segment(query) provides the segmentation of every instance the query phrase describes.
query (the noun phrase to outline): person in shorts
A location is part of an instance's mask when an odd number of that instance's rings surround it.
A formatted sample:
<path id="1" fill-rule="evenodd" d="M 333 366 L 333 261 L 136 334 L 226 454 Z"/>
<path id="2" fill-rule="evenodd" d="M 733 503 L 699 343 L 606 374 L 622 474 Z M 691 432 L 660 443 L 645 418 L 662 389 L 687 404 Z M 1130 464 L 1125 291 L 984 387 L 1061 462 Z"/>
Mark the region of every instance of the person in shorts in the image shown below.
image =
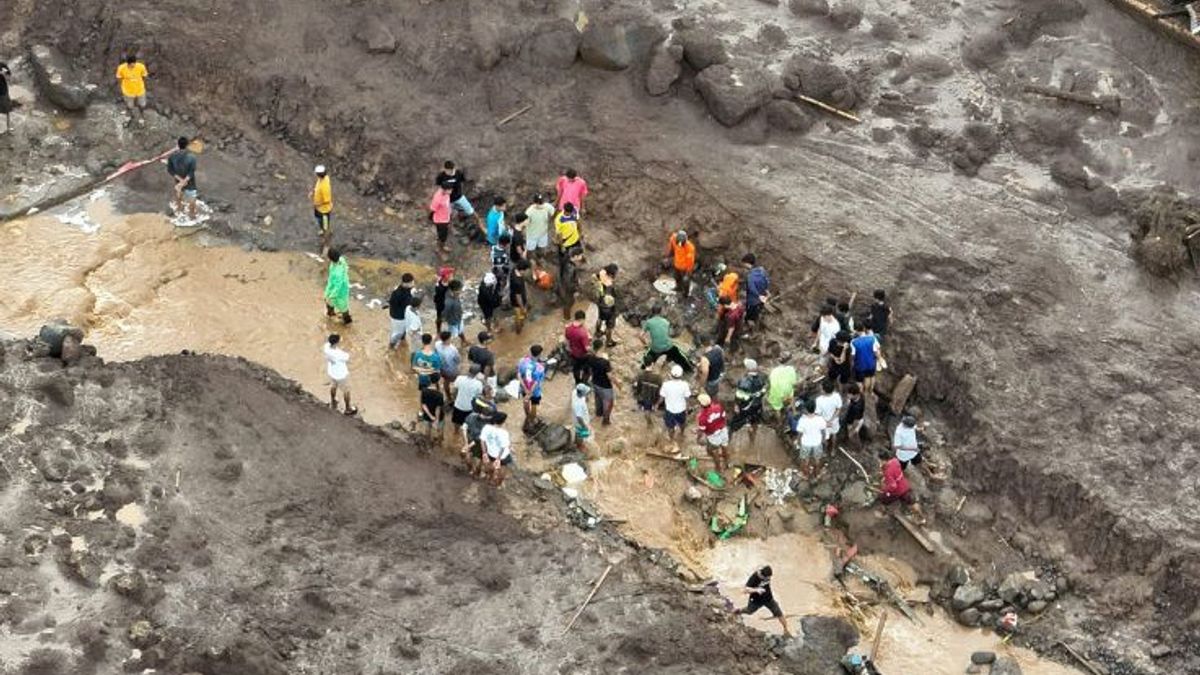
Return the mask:
<path id="1" fill-rule="evenodd" d="M 449 238 L 452 210 L 449 187 L 441 186 L 436 187 L 429 206 L 431 220 L 435 227 L 438 253 L 444 259 L 448 253 L 447 243 Z"/>
<path id="2" fill-rule="evenodd" d="M 549 249 L 551 223 L 555 214 L 554 206 L 546 202 L 543 194 L 534 194 L 533 203 L 524 211 L 527 217 L 526 226 L 526 249 L 528 253 L 539 265 L 544 263 L 544 257 Z"/>
<path id="3" fill-rule="evenodd" d="M 338 408 L 338 392 L 342 394 L 345 406 L 344 414 L 353 416 L 358 413 L 357 408 L 352 406 L 348 364 L 350 355 L 339 347 L 341 338 L 337 333 L 328 336 L 327 340 L 323 347 L 323 354 L 326 362 L 327 372 L 330 388 L 330 405 L 336 412 Z"/>
<path id="4" fill-rule="evenodd" d="M 874 381 L 879 364 L 882 359 L 882 354 L 879 341 L 872 333 L 869 325 L 857 326 L 856 332 L 857 336 L 851 341 L 851 350 L 855 381 L 861 383 L 865 397 L 872 398 L 874 391 Z"/>
<path id="5" fill-rule="evenodd" d="M 595 397 L 596 413 L 602 420 L 601 424 L 608 427 L 611 423 L 611 415 L 615 400 L 615 392 L 620 386 L 618 381 L 612 377 L 612 366 L 607 354 L 607 345 L 604 340 L 598 338 L 592 341 L 592 353 L 589 357 L 590 380 Z"/>
<path id="6" fill-rule="evenodd" d="M 136 55 L 130 53 L 116 70 L 116 78 L 120 83 L 120 88 L 125 104 L 131 115 L 131 121 L 135 121 L 140 125 L 144 125 L 144 111 L 147 102 L 145 80 L 149 74 L 145 65 L 139 62 Z"/>
<path id="7" fill-rule="evenodd" d="M 453 161 L 448 160 L 443 164 L 443 169 L 435 178 L 435 185 L 449 190 L 449 198 L 452 209 L 460 213 L 465 217 L 473 219 L 477 227 L 480 225 L 480 220 L 470 201 L 466 197 L 464 193 L 466 178 L 465 173 L 462 169 L 458 169 Z"/>
<path id="8" fill-rule="evenodd" d="M 827 379 L 822 382 L 822 392 L 814 401 L 816 413 L 826 421 L 825 442 L 825 454 L 833 453 L 837 435 L 840 430 L 840 419 L 844 404 L 843 398 L 837 390 L 837 385 L 832 381 Z"/>
<path id="9" fill-rule="evenodd" d="M 794 422 L 792 429 L 798 436 L 798 457 L 801 474 L 811 480 L 816 476 L 816 470 L 823 460 L 825 437 L 827 426 L 826 420 L 816 413 L 815 402 L 810 400 L 803 403 L 803 413 Z"/>
<path id="10" fill-rule="evenodd" d="M 506 469 L 514 463 L 511 440 L 509 432 L 503 428 L 507 415 L 502 412 L 496 412 L 480 432 L 480 442 L 482 446 L 484 467 L 487 474 L 497 488 L 502 488 L 506 477 Z"/>
<path id="11" fill-rule="evenodd" d="M 419 420 L 424 425 L 426 435 L 430 443 L 438 442 L 442 439 L 444 428 L 444 409 L 445 399 L 440 387 L 440 374 L 434 371 L 425 381 L 420 390 L 420 411 Z"/>
<path id="12" fill-rule="evenodd" d="M 198 193 L 195 175 L 197 167 L 197 161 L 195 156 L 189 149 L 189 139 L 185 137 L 178 137 L 177 142 L 177 148 L 167 159 L 167 172 L 174 180 L 174 196 L 172 203 L 177 213 L 181 211 L 186 204 L 189 217 L 194 219 L 197 214 L 197 207 Z"/>
<path id="13" fill-rule="evenodd" d="M 771 581 L 773 573 L 771 566 L 764 566 L 753 573 L 746 582 L 744 590 L 749 596 L 748 604 L 745 608 L 735 611 L 740 615 L 751 615 L 766 607 L 780 623 L 786 636 L 792 636 L 786 617 L 774 597 L 771 587 Z"/>
<path id="14" fill-rule="evenodd" d="M 332 243 L 332 231 L 331 220 L 333 205 L 331 183 L 325 165 L 317 165 L 314 170 L 316 178 L 312 192 L 312 198 L 319 242 L 322 257 L 326 255 Z"/>
<path id="15" fill-rule="evenodd" d="M 728 448 L 730 438 L 729 429 L 726 423 L 726 414 L 720 402 L 712 399 L 708 393 L 700 393 L 697 398 L 701 408 L 697 418 L 697 440 L 703 443 L 708 453 L 714 461 L 716 471 L 723 472 L 728 468 L 729 455 Z"/>
<path id="16" fill-rule="evenodd" d="M 405 322 L 405 314 L 413 298 L 413 286 L 416 278 L 410 273 L 403 273 L 400 282 L 390 295 L 387 305 L 390 321 L 388 345 L 390 349 L 395 349 L 405 338 L 406 333 Z"/>
<path id="17" fill-rule="evenodd" d="M 677 364 L 671 367 L 669 379 L 662 384 L 659 391 L 659 396 L 664 412 L 664 421 L 669 439 L 673 441 L 682 436 L 686 423 L 688 401 L 692 394 L 689 384 L 683 379 L 684 371 L 682 367 Z"/>
<path id="18" fill-rule="evenodd" d="M 529 353 L 518 362 L 517 369 L 517 375 L 521 387 L 520 392 L 525 415 L 524 428 L 529 430 L 538 417 L 537 411 L 542 399 L 542 387 L 545 379 L 546 371 L 545 365 L 541 359 L 543 348 L 540 344 L 534 344 L 529 348 Z"/>
<path id="19" fill-rule="evenodd" d="M 460 454 L 468 471 L 473 477 L 483 477 L 483 466 L 482 462 L 483 452 L 480 437 L 483 427 L 491 420 L 491 412 L 480 409 L 470 411 L 461 425 L 461 433 L 465 443 L 461 450 Z"/>
<path id="20" fill-rule="evenodd" d="M 467 374 L 462 374 L 457 377 L 451 387 L 453 395 L 453 401 L 451 413 L 451 422 L 456 427 L 461 427 L 472 412 L 475 398 L 483 392 L 485 384 L 480 368 L 476 365 L 471 365 Z"/>
<path id="21" fill-rule="evenodd" d="M 663 383 L 662 377 L 649 369 L 641 369 L 637 376 L 634 387 L 635 396 L 638 407 L 645 415 L 647 428 L 651 428 L 654 422 L 653 415 L 658 406 L 660 389 Z"/>

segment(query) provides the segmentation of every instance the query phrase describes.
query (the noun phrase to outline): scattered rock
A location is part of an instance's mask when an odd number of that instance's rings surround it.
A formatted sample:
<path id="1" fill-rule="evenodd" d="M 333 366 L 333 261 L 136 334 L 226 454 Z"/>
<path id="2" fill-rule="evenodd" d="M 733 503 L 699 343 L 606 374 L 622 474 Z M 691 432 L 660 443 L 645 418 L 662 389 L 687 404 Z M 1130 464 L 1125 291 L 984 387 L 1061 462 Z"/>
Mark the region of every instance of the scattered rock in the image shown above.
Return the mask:
<path id="1" fill-rule="evenodd" d="M 729 56 L 719 35 L 709 31 L 696 29 L 685 33 L 680 40 L 683 46 L 683 58 L 697 73 L 714 65 L 728 63 Z"/>
<path id="2" fill-rule="evenodd" d="M 1152 659 L 1160 659 L 1170 655 L 1173 653 L 1173 649 L 1169 646 L 1164 644 L 1154 644 L 1151 648 L 1149 654 Z"/>
<path id="3" fill-rule="evenodd" d="M 668 93 L 671 87 L 679 78 L 682 68 L 681 63 L 684 53 L 684 47 L 677 44 L 661 43 L 654 48 L 646 74 L 645 87 L 648 93 L 653 96 L 658 96 Z"/>
<path id="4" fill-rule="evenodd" d="M 1027 572 L 1013 572 L 1006 576 L 997 589 L 998 596 L 1007 603 L 1014 604 L 1024 600 L 1028 586 L 1031 580 L 1031 573 Z"/>
<path id="5" fill-rule="evenodd" d="M 44 95 L 56 106 L 66 111 L 79 111 L 85 109 L 89 103 L 96 86 L 88 83 L 73 68 L 65 57 L 54 49 L 44 45 L 34 45 L 30 50 L 30 60 L 38 86 Z"/>
<path id="6" fill-rule="evenodd" d="M 1005 657 L 998 657 L 991 667 L 990 675 L 1022 675 L 1022 670 L 1019 664 L 1013 659 Z"/>
<path id="7" fill-rule="evenodd" d="M 144 576 L 139 572 L 134 571 L 119 574 L 112 579 L 109 585 L 113 591 L 122 596 L 139 602 L 144 596 L 147 586 Z"/>
<path id="8" fill-rule="evenodd" d="M 842 491 L 841 499 L 846 505 L 863 506 L 873 503 L 876 495 L 864 481 L 856 481 Z"/>
<path id="9" fill-rule="evenodd" d="M 789 89 L 799 92 L 833 106 L 848 110 L 856 107 L 860 99 L 860 92 L 850 75 L 837 66 L 802 55 L 797 55 L 788 61 L 783 68 L 783 84 Z"/>
<path id="10" fill-rule="evenodd" d="M 970 660 L 972 664 L 983 665 L 992 664 L 996 659 L 996 655 L 994 652 L 986 651 L 979 651 L 971 654 Z"/>
<path id="11" fill-rule="evenodd" d="M 653 47 L 665 37 L 662 27 L 652 18 L 636 12 L 627 12 L 592 19 L 584 30 L 579 47 L 580 58 L 589 65 L 608 70 L 622 70 L 647 60 Z"/>
<path id="12" fill-rule="evenodd" d="M 244 469 L 243 464 L 240 460 L 236 460 L 223 463 L 212 471 L 213 477 L 224 482 L 234 482 L 240 479 Z"/>
<path id="13" fill-rule="evenodd" d="M 1053 161 L 1050 166 L 1049 171 L 1052 180 L 1066 187 L 1084 188 L 1088 185 L 1089 174 L 1083 163 L 1073 156 L 1064 156 Z"/>
<path id="14" fill-rule="evenodd" d="M 1046 609 L 1048 605 L 1047 601 L 1039 600 L 1036 600 L 1029 602 L 1026 608 L 1029 612 L 1036 614 L 1040 613 Z"/>
<path id="15" fill-rule="evenodd" d="M 970 577 L 968 568 L 962 565 L 954 565 L 946 572 L 946 582 L 953 586 L 960 586 L 969 583 Z"/>
<path id="16" fill-rule="evenodd" d="M 959 512 L 959 516 L 968 522 L 975 524 L 984 524 L 991 523 L 994 519 L 994 515 L 991 509 L 981 501 L 977 499 L 969 499 L 962 510 Z"/>
<path id="17" fill-rule="evenodd" d="M 858 5 L 851 2 L 844 2 L 831 9 L 829 13 L 829 19 L 833 26 L 840 30 L 847 31 L 859 25 L 864 17 L 864 12 Z"/>
<path id="18" fill-rule="evenodd" d="M 985 600 L 983 602 L 979 603 L 978 608 L 984 611 L 994 612 L 1003 608 L 1005 604 L 1004 600 L 997 598 Z"/>
<path id="19" fill-rule="evenodd" d="M 813 126 L 815 119 L 808 111 L 792 101 L 780 100 L 772 100 L 765 107 L 766 116 L 771 127 L 785 131 L 802 133 L 807 131 Z M 863 501 L 855 501 L 851 503 L 866 503 Z"/>
<path id="20" fill-rule="evenodd" d="M 569 68 L 577 58 L 581 37 L 574 23 L 565 18 L 543 24 L 529 42 L 529 57 L 535 65 L 553 68 Z"/>
<path id="21" fill-rule="evenodd" d="M 871 131 L 871 135 L 873 142 L 882 144 L 891 142 L 894 138 L 895 134 L 893 130 L 889 128 L 875 127 Z"/>
<path id="22" fill-rule="evenodd" d="M 986 590 L 982 584 L 968 582 L 956 588 L 952 600 L 952 605 L 954 609 L 961 610 L 971 607 L 982 601 L 986 596 Z"/>
<path id="23" fill-rule="evenodd" d="M 1004 60 L 1007 56 L 1007 41 L 1004 35 L 1000 33 L 992 32 L 972 36 L 963 46 L 961 51 L 964 62 L 970 67 L 978 70 L 987 69 L 996 65 Z"/>
<path id="24" fill-rule="evenodd" d="M 757 36 L 759 41 L 773 48 L 781 48 L 786 46 L 788 41 L 787 32 L 779 25 L 772 23 L 766 23 L 760 27 Z"/>
<path id="25" fill-rule="evenodd" d="M 966 626 L 973 627 L 980 625 L 981 615 L 978 609 L 971 607 L 965 609 L 958 613 L 956 617 L 959 623 Z"/>
<path id="26" fill-rule="evenodd" d="M 788 6 L 791 12 L 797 16 L 803 17 L 808 16 L 827 16 L 830 12 L 830 8 L 827 0 L 789 0 Z"/>
<path id="27" fill-rule="evenodd" d="M 899 22 L 895 19 L 886 15 L 877 15 L 870 18 L 871 25 L 870 34 L 877 39 L 883 41 L 895 41 L 901 37 L 901 28 Z"/>
<path id="28" fill-rule="evenodd" d="M 713 116 L 723 125 L 733 127 L 771 99 L 770 81 L 763 70 L 756 68 L 735 68 L 722 63 L 705 69 L 696 79 L 696 87 Z"/>
<path id="29" fill-rule="evenodd" d="M 390 54 L 395 52 L 397 48 L 397 39 L 381 18 L 376 16 L 364 20 L 354 35 L 355 39 L 365 44 L 367 52 L 373 54 Z"/>
<path id="30" fill-rule="evenodd" d="M 59 561 L 61 566 L 69 577 L 73 578 L 89 587 L 96 586 L 102 571 L 102 564 L 96 555 L 86 550 L 68 550 L 64 555 L 60 556 Z"/>
<path id="31" fill-rule="evenodd" d="M 82 329 L 75 327 L 64 321 L 57 321 L 42 326 L 37 337 L 48 349 L 48 355 L 57 358 L 64 358 L 64 348 L 67 338 L 73 338 L 81 342 L 84 336 Z"/>

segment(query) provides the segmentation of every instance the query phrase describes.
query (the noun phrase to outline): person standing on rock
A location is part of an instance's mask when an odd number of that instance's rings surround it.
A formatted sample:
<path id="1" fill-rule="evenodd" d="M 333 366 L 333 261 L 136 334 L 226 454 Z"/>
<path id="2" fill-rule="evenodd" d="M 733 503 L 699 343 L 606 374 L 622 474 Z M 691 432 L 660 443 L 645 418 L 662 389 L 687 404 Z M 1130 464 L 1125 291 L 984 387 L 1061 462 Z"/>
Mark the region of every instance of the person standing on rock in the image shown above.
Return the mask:
<path id="1" fill-rule="evenodd" d="M 651 311 L 651 316 L 643 322 L 641 340 L 647 347 L 647 351 L 642 360 L 642 369 L 648 368 L 664 356 L 677 365 L 686 373 L 693 373 L 694 367 L 683 352 L 672 340 L 670 323 L 662 315 L 663 309 L 661 305 L 654 305 Z"/>
<path id="2" fill-rule="evenodd" d="M 335 249 L 331 249 L 328 253 L 329 264 L 327 282 L 324 293 L 324 299 L 327 317 L 339 316 L 345 326 L 353 322 L 349 311 L 350 289 L 348 274 L 348 261 Z"/>
<path id="3" fill-rule="evenodd" d="M 5 117 L 6 124 L 4 133 L 9 134 L 12 130 L 10 114 L 14 106 L 9 93 L 9 87 L 7 78 L 11 76 L 11 71 L 6 63 L 0 62 L 0 111 Z"/>
<path id="4" fill-rule="evenodd" d="M 464 191 L 466 179 L 465 172 L 461 169 L 457 169 L 453 161 L 448 160 L 443 164 L 443 169 L 435 178 L 435 185 L 449 190 L 449 199 L 453 210 L 457 211 L 467 218 L 472 218 L 478 228 L 480 225 L 480 220 L 470 201 L 466 198 Z"/>
<path id="5" fill-rule="evenodd" d="M 541 193 L 534 195 L 533 202 L 524 212 L 527 217 L 526 236 L 528 253 L 533 259 L 538 268 L 544 264 L 544 256 L 549 250 L 550 240 L 549 235 L 551 223 L 556 211 L 553 206 L 545 202 L 545 197 Z"/>
<path id="6" fill-rule="evenodd" d="M 757 362 L 752 359 L 745 359 L 743 363 L 746 372 L 738 382 L 735 392 L 735 400 L 736 408 L 735 415 L 730 424 L 731 431 L 736 432 L 746 425 L 750 427 L 750 436 L 749 440 L 751 445 L 755 443 L 757 431 L 762 420 L 763 404 L 768 384 L 767 379 L 759 370 Z"/>
<path id="7" fill-rule="evenodd" d="M 340 390 L 343 397 L 345 406 L 344 415 L 356 415 L 358 410 L 352 406 L 349 379 L 348 361 L 350 360 L 350 355 L 339 347 L 341 336 L 335 333 L 328 336 L 327 340 L 323 348 L 323 352 L 327 367 L 327 374 L 330 386 L 330 405 L 333 410 L 338 411 L 337 397 Z"/>
<path id="8" fill-rule="evenodd" d="M 591 338 L 584 323 L 586 318 L 585 311 L 577 310 L 574 314 L 573 320 L 564 327 L 564 338 L 571 364 L 573 379 L 576 384 L 588 381 L 588 361 Z"/>
<path id="9" fill-rule="evenodd" d="M 690 296 L 692 278 L 696 267 L 696 246 L 689 239 L 686 231 L 681 229 L 670 236 L 668 240 L 667 256 L 671 263 L 677 292 L 685 298 Z"/>
<path id="10" fill-rule="evenodd" d="M 317 165 L 314 170 L 316 178 L 312 192 L 312 199 L 322 257 L 327 254 L 332 242 L 332 232 L 331 219 L 333 204 L 331 182 L 324 165 Z"/>
<path id="11" fill-rule="evenodd" d="M 406 338 L 406 325 L 405 316 L 412 299 L 415 277 L 410 273 L 403 273 L 400 282 L 390 295 L 387 305 L 390 320 L 388 345 L 390 349 L 396 349 Z"/>
<path id="12" fill-rule="evenodd" d="M 747 270 L 746 285 L 746 323 L 747 333 L 751 334 L 759 328 L 766 305 L 770 299 L 770 282 L 766 269 L 757 264 L 756 255 L 748 252 L 743 258 L 743 268 Z"/>
<path id="13" fill-rule="evenodd" d="M 195 156 L 189 149 L 189 139 L 185 137 L 178 137 L 177 142 L 177 149 L 167 158 L 167 170 L 174 180 L 174 197 L 171 203 L 177 213 L 182 211 L 186 201 L 189 218 L 195 219 L 197 214 L 197 205 L 198 193 L 195 175 L 197 167 L 197 161 Z"/>
<path id="14" fill-rule="evenodd" d="M 584 179 L 580 178 L 574 169 L 568 168 L 558 179 L 556 183 L 557 199 L 557 207 L 559 211 L 564 211 L 567 204 L 572 205 L 572 210 L 582 217 L 584 206 L 584 199 L 588 193 L 588 184 Z"/>
<path id="15" fill-rule="evenodd" d="M 494 485 L 498 488 L 502 488 L 506 477 L 506 468 L 512 465 L 514 460 L 509 432 L 502 427 L 508 417 L 502 412 L 496 412 L 480 432 L 480 440 L 483 447 L 484 455 L 483 459 L 487 471 Z"/>
<path id="16" fill-rule="evenodd" d="M 706 393 L 701 393 L 697 398 L 701 407 L 697 419 L 697 440 L 703 443 L 709 455 L 714 460 L 716 472 L 723 473 L 728 467 L 729 456 L 728 449 L 730 434 L 724 409 L 719 401 L 715 400 Z"/>
<path id="17" fill-rule="evenodd" d="M 862 384 L 864 395 L 868 398 L 874 398 L 874 381 L 878 367 L 883 358 L 880 344 L 877 338 L 873 335 L 869 326 L 857 326 L 856 332 L 857 336 L 851 341 L 851 349 L 855 381 Z"/>
<path id="18" fill-rule="evenodd" d="M 130 123 L 135 122 L 140 125 L 144 125 L 144 110 L 146 106 L 146 92 L 145 79 L 149 75 L 145 65 L 139 62 L 136 55 L 130 53 L 116 70 L 116 78 L 119 82 L 122 95 L 126 106 L 130 113 Z"/>
<path id="19" fill-rule="evenodd" d="M 437 186 L 434 191 L 428 208 L 430 212 L 430 218 L 435 227 L 436 234 L 437 248 L 440 257 L 444 259 L 448 254 L 448 243 L 452 211 L 450 189 L 444 186 Z"/>
<path id="20" fill-rule="evenodd" d="M 534 344 L 529 348 L 529 353 L 520 360 L 517 365 L 517 376 L 521 387 L 519 393 L 522 400 L 525 417 L 523 428 L 527 430 L 531 429 L 538 418 L 538 408 L 542 400 L 542 389 L 546 373 L 545 365 L 541 359 L 543 348 L 540 344 Z"/>
<path id="21" fill-rule="evenodd" d="M 590 379 L 595 395 L 597 417 L 601 417 L 602 425 L 607 426 L 611 425 L 611 415 L 615 400 L 615 393 L 620 387 L 618 381 L 612 378 L 612 367 L 607 352 L 608 346 L 604 340 L 598 338 L 592 341 L 592 353 L 589 358 Z"/>
<path id="22" fill-rule="evenodd" d="M 791 633 L 786 617 L 773 595 L 771 584 L 773 572 L 771 566 L 765 566 L 755 571 L 748 579 L 745 585 L 744 592 L 750 596 L 746 607 L 735 612 L 740 615 L 752 615 L 765 607 L 771 612 L 772 616 L 779 621 L 783 629 L 784 635 L 790 637 Z"/>
<path id="23" fill-rule="evenodd" d="M 597 306 L 597 319 L 594 331 L 596 338 L 604 337 L 607 346 L 616 346 L 614 335 L 618 309 L 617 308 L 615 288 L 615 280 L 619 270 L 618 264 L 611 263 L 600 269 L 592 278 L 593 290 L 593 299 Z"/>
<path id="24" fill-rule="evenodd" d="M 673 365 L 670 372 L 670 378 L 661 385 L 659 392 L 660 403 L 664 411 L 664 421 L 667 431 L 669 440 L 673 441 L 682 436 L 686 423 L 688 401 L 692 393 L 687 381 L 683 380 L 684 371 L 680 365 Z"/>

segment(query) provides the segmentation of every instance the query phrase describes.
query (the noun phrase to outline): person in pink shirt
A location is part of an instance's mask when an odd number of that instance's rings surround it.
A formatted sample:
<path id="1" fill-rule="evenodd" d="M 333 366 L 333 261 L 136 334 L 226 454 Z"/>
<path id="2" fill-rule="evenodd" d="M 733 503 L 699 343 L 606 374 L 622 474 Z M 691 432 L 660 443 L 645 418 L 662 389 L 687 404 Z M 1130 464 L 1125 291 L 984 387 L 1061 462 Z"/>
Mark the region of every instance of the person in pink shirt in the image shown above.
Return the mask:
<path id="1" fill-rule="evenodd" d="M 447 243 L 450 231 L 451 210 L 450 191 L 447 187 L 436 187 L 428 208 L 431 213 L 431 219 L 436 228 L 439 254 L 444 258 L 448 252 Z"/>
<path id="2" fill-rule="evenodd" d="M 578 176 L 577 172 L 573 169 L 567 169 L 564 174 L 559 176 L 556 187 L 558 197 L 557 208 L 561 211 L 565 203 L 573 204 L 577 213 L 582 217 L 583 211 L 583 201 L 588 193 L 587 182 Z"/>

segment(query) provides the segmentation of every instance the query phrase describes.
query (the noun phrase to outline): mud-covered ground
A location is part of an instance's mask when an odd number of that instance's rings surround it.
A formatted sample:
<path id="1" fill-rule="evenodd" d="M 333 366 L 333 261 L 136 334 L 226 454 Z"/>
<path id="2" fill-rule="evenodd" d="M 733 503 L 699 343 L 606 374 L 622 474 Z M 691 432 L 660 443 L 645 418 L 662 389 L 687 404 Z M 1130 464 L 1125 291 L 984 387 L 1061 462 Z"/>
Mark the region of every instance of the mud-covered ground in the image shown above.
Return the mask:
<path id="1" fill-rule="evenodd" d="M 1196 56 L 1097 0 L 1002 0 L 981 4 L 729 0 L 709 3 L 656 2 L 634 10 L 617 3 L 501 2 L 253 2 L 230 7 L 199 3 L 20 2 L 0 48 L 18 55 L 37 40 L 58 46 L 99 83 L 121 52 L 138 47 L 150 64 L 152 103 L 161 114 L 146 134 L 86 125 L 79 119 L 18 116 L 2 162 L 29 184 L 55 163 L 100 172 L 107 161 L 151 154 L 177 133 L 202 133 L 210 142 L 200 171 L 204 195 L 220 208 L 212 231 L 262 248 L 312 248 L 306 193 L 311 163 L 331 164 L 339 193 L 338 238 L 354 255 L 430 261 L 430 238 L 420 213 L 432 171 L 447 156 L 458 160 L 474 178 L 469 195 L 523 197 L 572 164 L 593 182 L 590 237 L 600 263 L 613 258 L 635 272 L 653 268 L 663 231 L 680 223 L 699 231 L 707 263 L 754 248 L 772 269 L 784 311 L 767 342 L 749 347 L 767 359 L 801 342 L 818 299 L 888 287 L 897 306 L 894 369 L 920 376 L 914 403 L 941 440 L 934 457 L 951 468 L 950 489 L 987 508 L 947 518 L 975 566 L 1047 567 L 1067 579 L 1074 598 L 1039 620 L 1039 632 L 1088 639 L 1085 652 L 1121 673 L 1197 667 L 1200 606 L 1195 437 L 1197 290 L 1183 243 L 1168 241 L 1176 279 L 1162 280 L 1143 268 L 1145 244 L 1129 241 L 1143 190 L 1163 185 L 1194 195 Z M 622 71 L 601 70 L 594 50 L 572 57 L 583 32 L 619 25 L 627 30 L 598 44 L 666 42 Z M 162 182 L 148 172 L 135 177 L 124 196 L 130 210 L 161 208 Z M 1116 111 L 1073 104 L 1024 91 L 1031 84 L 1121 103 Z M 854 126 L 794 102 L 796 92 L 851 110 L 864 121 Z M 369 54 L 356 35 L 382 24 L 397 38 L 394 53 Z M 530 103 L 533 108 L 500 128 L 495 122 Z"/>

